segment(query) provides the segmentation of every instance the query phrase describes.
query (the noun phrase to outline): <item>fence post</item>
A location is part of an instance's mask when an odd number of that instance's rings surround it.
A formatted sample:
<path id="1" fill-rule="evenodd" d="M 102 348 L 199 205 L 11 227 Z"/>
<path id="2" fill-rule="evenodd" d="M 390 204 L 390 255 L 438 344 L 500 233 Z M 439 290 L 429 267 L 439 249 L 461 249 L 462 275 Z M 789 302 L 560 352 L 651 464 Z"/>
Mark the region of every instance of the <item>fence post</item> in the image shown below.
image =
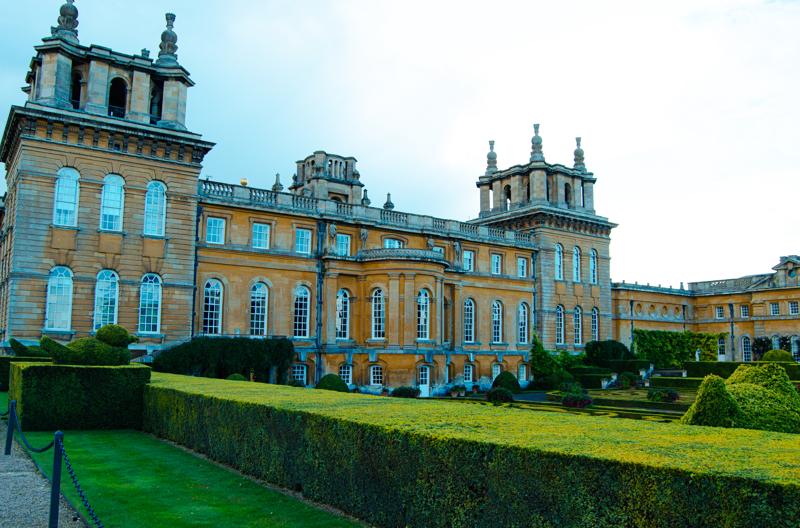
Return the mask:
<path id="1" fill-rule="evenodd" d="M 54 435 L 54 445 L 53 443 L 54 453 L 51 492 L 49 521 L 48 528 L 58 528 L 59 515 L 60 495 L 61 472 L 62 466 L 63 434 L 61 431 L 56 431 Z"/>
<path id="2" fill-rule="evenodd" d="M 16 426 L 15 420 L 17 419 L 16 412 L 16 400 L 12 400 L 9 404 L 9 413 L 7 434 L 6 438 L 4 454 L 9 455 L 11 454 L 11 450 L 13 438 L 14 430 Z"/>

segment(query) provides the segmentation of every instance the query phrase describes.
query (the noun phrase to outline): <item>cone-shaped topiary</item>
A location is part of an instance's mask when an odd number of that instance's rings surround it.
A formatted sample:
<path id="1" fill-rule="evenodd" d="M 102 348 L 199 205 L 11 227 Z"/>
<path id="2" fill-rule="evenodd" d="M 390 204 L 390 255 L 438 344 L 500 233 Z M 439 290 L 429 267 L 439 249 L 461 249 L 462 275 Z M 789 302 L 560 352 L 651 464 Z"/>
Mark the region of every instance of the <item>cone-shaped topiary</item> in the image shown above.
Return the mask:
<path id="1" fill-rule="evenodd" d="M 764 354 L 761 360 L 771 362 L 793 362 L 794 360 L 791 353 L 787 351 L 780 349 L 773 349 L 775 350 L 770 350 Z"/>
<path id="2" fill-rule="evenodd" d="M 734 427 L 741 414 L 739 407 L 733 397 L 728 391 L 725 382 L 720 376 L 710 375 L 705 377 L 697 392 L 696 400 L 681 419 L 681 423 L 692 425 L 700 425 L 722 427 Z"/>
<path id="3" fill-rule="evenodd" d="M 499 387 L 504 388 L 514 394 L 518 393 L 522 390 L 515 375 L 508 371 L 502 371 L 494 380 L 492 384 L 492 388 L 497 388 Z"/>
<path id="4" fill-rule="evenodd" d="M 349 392 L 348 386 L 337 374 L 330 373 L 322 377 L 316 387 L 318 389 L 342 392 Z"/>

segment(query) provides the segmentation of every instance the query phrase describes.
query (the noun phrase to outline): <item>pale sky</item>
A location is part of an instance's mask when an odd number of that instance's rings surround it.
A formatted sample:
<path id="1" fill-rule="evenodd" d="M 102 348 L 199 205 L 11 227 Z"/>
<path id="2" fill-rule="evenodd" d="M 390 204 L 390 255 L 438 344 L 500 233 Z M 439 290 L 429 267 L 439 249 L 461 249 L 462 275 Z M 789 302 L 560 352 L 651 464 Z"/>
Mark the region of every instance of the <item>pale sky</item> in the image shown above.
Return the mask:
<path id="1" fill-rule="evenodd" d="M 582 136 L 588 169 L 596 175 L 595 202 L 597 212 L 620 225 L 612 233 L 612 279 L 666 285 L 768 272 L 781 255 L 800 253 L 797 231 L 800 184 L 797 125 L 800 120 L 800 1 L 704 0 L 658 2 L 335 0 L 276 1 L 214 0 L 78 0 L 81 44 L 97 43 L 128 54 L 147 46 L 155 57 L 166 11 L 176 12 L 180 63 L 190 71 L 197 85 L 189 91 L 188 127 L 218 144 L 205 161 L 204 175 L 234 184 L 246 176 L 252 186 L 269 187 L 279 171 L 286 186 L 294 171 L 294 162 L 317 150 L 358 157 L 358 167 L 374 205 L 381 205 L 389 191 L 398 210 L 462 220 L 477 217 L 479 200 L 475 182 L 484 171 L 488 140 L 495 139 L 500 168 L 528 161 L 533 122 L 540 123 L 546 161 L 571 165 L 575 136 Z M 60 0 L 5 2 L 0 44 L 0 109 L 25 102 L 21 88 L 33 48 L 56 22 Z"/>

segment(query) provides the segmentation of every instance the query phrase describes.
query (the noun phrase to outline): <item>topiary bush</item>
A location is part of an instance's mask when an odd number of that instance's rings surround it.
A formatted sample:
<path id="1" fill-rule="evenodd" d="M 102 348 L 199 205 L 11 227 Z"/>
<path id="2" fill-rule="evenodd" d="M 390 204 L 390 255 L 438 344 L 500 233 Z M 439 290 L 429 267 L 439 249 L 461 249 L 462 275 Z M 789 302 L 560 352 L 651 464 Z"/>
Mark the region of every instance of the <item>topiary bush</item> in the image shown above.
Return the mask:
<path id="1" fill-rule="evenodd" d="M 636 386 L 639 380 L 639 376 L 631 372 L 623 372 L 618 375 L 618 381 L 620 387 L 624 389 L 628 389 Z"/>
<path id="2" fill-rule="evenodd" d="M 709 375 L 704 380 L 698 390 L 695 401 L 681 419 L 681 423 L 692 425 L 700 425 L 720 427 L 733 427 L 740 419 L 741 411 L 736 401 L 728 391 L 724 380 L 717 375 Z"/>
<path id="3" fill-rule="evenodd" d="M 130 344 L 138 341 L 137 337 L 130 334 L 123 326 L 112 324 L 107 324 L 98 329 L 95 335 L 96 338 L 102 342 L 114 347 L 126 347 Z"/>
<path id="4" fill-rule="evenodd" d="M 420 389 L 416 387 L 406 386 L 396 387 L 391 393 L 390 396 L 400 398 L 418 398 L 420 394 Z"/>
<path id="5" fill-rule="evenodd" d="M 234 373 L 229 375 L 226 379 L 232 381 L 248 381 L 246 377 L 243 375 L 238 373 Z"/>
<path id="6" fill-rule="evenodd" d="M 585 348 L 586 364 L 611 368 L 608 363 L 610 361 L 633 360 L 635 356 L 624 344 L 615 340 L 607 340 L 603 341 L 591 341 L 587 343 Z"/>
<path id="7" fill-rule="evenodd" d="M 341 377 L 334 373 L 330 373 L 323 376 L 315 388 L 318 389 L 340 392 L 349 392 L 349 386 L 343 381 Z"/>
<path id="8" fill-rule="evenodd" d="M 130 352 L 125 348 L 111 346 L 95 338 L 88 337 L 78 339 L 69 343 L 66 347 L 60 346 L 56 347 L 50 346 L 52 352 L 53 362 L 57 364 L 76 365 L 124 365 L 130 363 Z"/>
<path id="9" fill-rule="evenodd" d="M 768 362 L 790 362 L 795 361 L 791 353 L 787 351 L 780 349 L 773 349 L 775 350 L 770 350 L 763 355 L 761 360 Z"/>
<path id="10" fill-rule="evenodd" d="M 508 390 L 513 394 L 517 394 L 522 391 L 518 381 L 515 375 L 508 371 L 502 371 L 494 380 L 492 384 L 492 388 L 502 387 Z"/>
<path id="11" fill-rule="evenodd" d="M 729 392 L 738 403 L 741 413 L 736 425 L 738 427 L 790 433 L 800 433 L 800 405 L 793 405 L 775 392 L 765 387 L 750 383 L 736 383 L 728 386 Z"/>
<path id="12" fill-rule="evenodd" d="M 533 387 L 540 389 L 557 389 L 564 381 L 571 381 L 574 379 L 550 353 L 545 350 L 537 335 L 534 332 L 530 357 L 531 373 L 533 377 Z"/>
<path id="13" fill-rule="evenodd" d="M 686 331 L 670 331 L 634 329 L 634 346 L 640 359 L 645 359 L 655 364 L 656 368 L 681 368 L 683 363 L 694 359 L 696 350 L 701 349 L 701 360 L 717 361 L 717 344 L 719 337 L 725 337 L 728 333 L 702 333 Z"/>
<path id="14" fill-rule="evenodd" d="M 679 398 L 679 393 L 673 389 L 665 388 L 652 388 L 648 390 L 647 397 L 648 400 L 654 402 L 664 402 L 671 403 L 677 401 Z"/>
<path id="15" fill-rule="evenodd" d="M 510 403 L 514 401 L 514 397 L 512 392 L 506 388 L 500 387 L 494 387 L 487 392 L 486 399 L 493 404 L 498 405 L 502 403 Z"/>
<path id="16" fill-rule="evenodd" d="M 11 337 L 9 340 L 9 344 L 15 356 L 28 358 L 33 357 L 42 357 L 44 358 L 49 357 L 46 351 L 42 350 L 41 347 L 33 346 L 28 346 Z"/>
<path id="17" fill-rule="evenodd" d="M 741 383 L 748 383 L 761 386 L 769 390 L 776 392 L 791 401 L 795 401 L 800 405 L 800 399 L 796 400 L 797 394 L 785 370 L 780 365 L 773 363 L 766 363 L 757 366 L 753 365 L 742 365 L 728 378 L 727 383 L 729 386 Z"/>

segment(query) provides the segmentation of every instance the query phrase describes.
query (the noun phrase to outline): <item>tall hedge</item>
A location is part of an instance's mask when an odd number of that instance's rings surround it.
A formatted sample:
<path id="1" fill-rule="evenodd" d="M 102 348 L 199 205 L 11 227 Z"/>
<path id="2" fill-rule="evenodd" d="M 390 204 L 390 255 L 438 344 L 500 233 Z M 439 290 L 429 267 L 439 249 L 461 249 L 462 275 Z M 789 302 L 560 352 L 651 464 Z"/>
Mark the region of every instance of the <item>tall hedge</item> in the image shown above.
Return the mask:
<path id="1" fill-rule="evenodd" d="M 240 384 L 156 373 L 145 391 L 145 430 L 179 443 L 243 472 L 339 508 L 378 527 L 472 528 L 537 527 L 582 528 L 771 527 L 789 527 L 800 515 L 800 446 L 795 435 L 662 424 L 612 418 L 577 416 L 480 405 L 461 406 L 455 414 L 453 404 L 299 389 L 273 385 Z"/>
<path id="2" fill-rule="evenodd" d="M 634 355 L 622 342 L 614 340 L 605 340 L 603 341 L 591 341 L 586 344 L 585 351 L 587 364 L 610 368 L 610 362 L 615 361 L 624 361 L 636 359 Z"/>
<path id="3" fill-rule="evenodd" d="M 153 367 L 154 371 L 224 379 L 235 373 L 241 374 L 249 379 L 250 371 L 254 371 L 255 381 L 269 382 L 270 369 L 274 367 L 277 372 L 277 382 L 283 384 L 286 380 L 288 368 L 294 358 L 294 348 L 292 342 L 284 338 L 276 339 L 255 339 L 243 337 L 200 337 L 161 352 L 154 358 Z"/>
<path id="4" fill-rule="evenodd" d="M 11 378 L 8 400 L 17 400 L 17 407 L 23 430 L 91 429 L 140 428 L 142 423 L 143 390 L 150 378 L 151 368 L 142 365 L 102 366 L 59 365 L 40 363 L 14 363 L 11 367 Z"/>
<path id="5" fill-rule="evenodd" d="M 712 361 L 717 359 L 717 338 L 727 336 L 727 333 L 705 333 L 634 329 L 634 346 L 639 358 L 650 360 L 658 368 L 682 368 L 683 363 L 695 359 L 695 353 L 696 349 L 701 349 L 701 360 Z"/>
<path id="6" fill-rule="evenodd" d="M 0 392 L 7 391 L 9 390 L 10 367 L 11 362 L 41 362 L 50 363 L 51 359 L 47 357 L 31 356 L 33 357 L 6 356 L 0 356 Z"/>
<path id="7" fill-rule="evenodd" d="M 704 361 L 698 362 L 693 361 L 684 363 L 684 367 L 689 377 L 704 377 L 710 374 L 714 374 L 727 379 L 740 365 L 762 365 L 764 362 L 730 362 Z M 800 381 L 800 364 L 793 361 L 786 363 L 778 363 L 787 373 L 790 379 Z"/>

